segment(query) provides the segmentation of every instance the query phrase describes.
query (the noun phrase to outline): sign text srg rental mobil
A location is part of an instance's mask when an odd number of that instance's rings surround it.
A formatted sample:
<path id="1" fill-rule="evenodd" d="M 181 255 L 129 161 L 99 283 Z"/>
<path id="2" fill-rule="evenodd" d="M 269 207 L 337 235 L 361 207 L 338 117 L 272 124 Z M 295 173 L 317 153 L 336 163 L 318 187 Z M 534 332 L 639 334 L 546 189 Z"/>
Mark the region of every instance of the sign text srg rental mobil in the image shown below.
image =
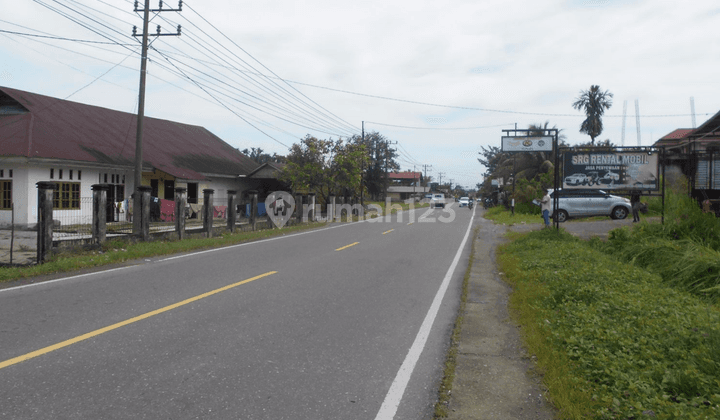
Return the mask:
<path id="1" fill-rule="evenodd" d="M 591 188 L 609 190 L 613 189 L 626 190 L 659 190 L 658 175 L 658 154 L 654 152 L 597 152 L 593 153 L 585 152 L 565 152 L 564 157 L 562 188 Z"/>

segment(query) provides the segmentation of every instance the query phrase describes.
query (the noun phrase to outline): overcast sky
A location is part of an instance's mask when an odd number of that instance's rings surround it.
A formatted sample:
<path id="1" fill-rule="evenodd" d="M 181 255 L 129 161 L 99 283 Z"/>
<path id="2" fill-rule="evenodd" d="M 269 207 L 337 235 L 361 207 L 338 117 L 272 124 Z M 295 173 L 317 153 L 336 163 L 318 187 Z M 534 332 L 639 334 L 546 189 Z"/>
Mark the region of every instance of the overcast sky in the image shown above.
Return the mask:
<path id="1" fill-rule="evenodd" d="M 153 18 L 150 32 L 173 33 L 181 23 L 181 37 L 155 37 L 151 48 L 146 101 L 146 115 L 205 127 L 238 149 L 256 147 L 285 156 L 288 147 L 307 134 L 334 139 L 360 133 L 362 120 L 366 131 L 377 131 L 396 143 L 403 171 L 429 165 L 428 176 L 472 188 L 482 180 L 483 167 L 476 160 L 481 146 L 500 146 L 501 130 L 547 122 L 562 130 L 571 145 L 590 140 L 578 131 L 584 115 L 570 106 L 582 91 L 594 84 L 614 94 L 613 105 L 603 120 L 605 129 L 599 138 L 622 144 L 623 103 L 627 101 L 624 145 L 638 145 L 635 100 L 639 102 L 641 145 L 649 145 L 676 128 L 692 128 L 690 97 L 694 99 L 697 126 L 720 110 L 720 41 L 720 2 L 708 0 L 681 2 L 674 0 L 472 0 L 428 1 L 348 0 L 210 1 L 187 0 L 181 12 L 162 12 Z M 132 0 L 0 0 L 0 85 L 132 113 L 137 112 L 140 59 L 138 38 L 132 37 L 132 25 L 142 28 L 142 15 L 134 12 Z M 158 8 L 158 0 L 151 0 L 151 8 Z M 164 8 L 178 7 L 172 0 Z M 45 36 L 30 37 L 8 32 Z"/>

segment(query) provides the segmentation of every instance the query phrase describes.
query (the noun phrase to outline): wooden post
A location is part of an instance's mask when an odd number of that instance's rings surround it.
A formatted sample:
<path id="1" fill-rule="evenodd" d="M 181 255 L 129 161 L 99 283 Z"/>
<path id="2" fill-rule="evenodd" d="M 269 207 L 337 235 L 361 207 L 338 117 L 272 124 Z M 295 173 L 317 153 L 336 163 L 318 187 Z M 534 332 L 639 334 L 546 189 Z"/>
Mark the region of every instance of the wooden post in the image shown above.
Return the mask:
<path id="1" fill-rule="evenodd" d="M 234 232 L 236 223 L 237 215 L 235 200 L 237 191 L 232 190 L 228 190 L 228 206 L 226 214 L 227 216 L 227 227 L 230 232 Z"/>
<path id="2" fill-rule="evenodd" d="M 38 182 L 36 185 L 38 189 L 38 212 L 37 235 L 37 263 L 40 264 L 44 263 L 52 247 L 53 209 L 53 190 L 57 184 L 50 182 Z"/>
<path id="3" fill-rule="evenodd" d="M 182 240 L 185 236 L 185 214 L 187 203 L 187 199 L 186 188 L 180 187 L 175 187 L 175 228 L 178 235 L 178 239 Z"/>
<path id="4" fill-rule="evenodd" d="M 107 231 L 107 192 L 109 191 L 110 185 L 106 184 L 95 184 L 91 186 L 93 192 L 92 227 L 92 232 L 93 242 L 99 245 L 105 242 Z"/>
<path id="5" fill-rule="evenodd" d="M 205 231 L 208 238 L 212 237 L 213 233 L 213 199 L 214 189 L 204 189 L 203 192 L 203 226 Z"/>

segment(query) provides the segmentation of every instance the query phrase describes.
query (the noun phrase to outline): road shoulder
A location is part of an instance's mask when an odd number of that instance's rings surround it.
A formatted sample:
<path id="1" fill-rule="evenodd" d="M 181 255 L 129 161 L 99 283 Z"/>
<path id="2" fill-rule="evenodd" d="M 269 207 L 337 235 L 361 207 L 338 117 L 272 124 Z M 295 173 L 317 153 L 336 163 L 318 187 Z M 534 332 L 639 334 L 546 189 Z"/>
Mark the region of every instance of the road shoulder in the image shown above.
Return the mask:
<path id="1" fill-rule="evenodd" d="M 511 287 L 501 280 L 495 261 L 496 246 L 502 243 L 506 227 L 481 218 L 478 231 L 474 237 L 474 260 L 468 286 L 468 295 L 463 318 L 456 362 L 455 376 L 452 387 L 452 393 L 448 407 L 448 419 L 551 419 L 555 417 L 553 407 L 544 399 L 545 392 L 538 378 L 530 376 L 531 361 L 521 344 L 519 328 L 509 319 L 508 304 Z"/>

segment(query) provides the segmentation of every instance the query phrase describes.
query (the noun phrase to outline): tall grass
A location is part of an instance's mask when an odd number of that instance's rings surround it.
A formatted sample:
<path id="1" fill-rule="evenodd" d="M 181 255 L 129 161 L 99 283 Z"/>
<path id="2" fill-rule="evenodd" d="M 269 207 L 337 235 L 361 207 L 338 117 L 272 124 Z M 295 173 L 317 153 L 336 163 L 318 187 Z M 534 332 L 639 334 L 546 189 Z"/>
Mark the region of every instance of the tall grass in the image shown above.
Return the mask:
<path id="1" fill-rule="evenodd" d="M 538 231 L 521 236 L 499 249 L 499 263 L 507 281 L 515 288 L 510 302 L 513 316 L 521 324 L 525 343 L 530 353 L 536 355 L 550 393 L 550 398 L 565 419 L 636 419 L 644 418 L 693 419 L 720 419 L 720 311 L 714 306 L 661 280 L 657 275 L 599 251 L 597 247 L 564 233 Z"/>
<path id="2" fill-rule="evenodd" d="M 653 223 L 642 223 L 630 229 L 626 228 L 611 231 L 608 243 L 594 242 L 595 246 L 625 262 L 631 262 L 638 266 L 658 274 L 669 284 L 707 298 L 716 303 L 720 300 L 720 221 L 711 213 L 703 213 L 695 202 L 682 193 L 670 191 L 666 197 L 666 215 L 665 224 Z"/>

